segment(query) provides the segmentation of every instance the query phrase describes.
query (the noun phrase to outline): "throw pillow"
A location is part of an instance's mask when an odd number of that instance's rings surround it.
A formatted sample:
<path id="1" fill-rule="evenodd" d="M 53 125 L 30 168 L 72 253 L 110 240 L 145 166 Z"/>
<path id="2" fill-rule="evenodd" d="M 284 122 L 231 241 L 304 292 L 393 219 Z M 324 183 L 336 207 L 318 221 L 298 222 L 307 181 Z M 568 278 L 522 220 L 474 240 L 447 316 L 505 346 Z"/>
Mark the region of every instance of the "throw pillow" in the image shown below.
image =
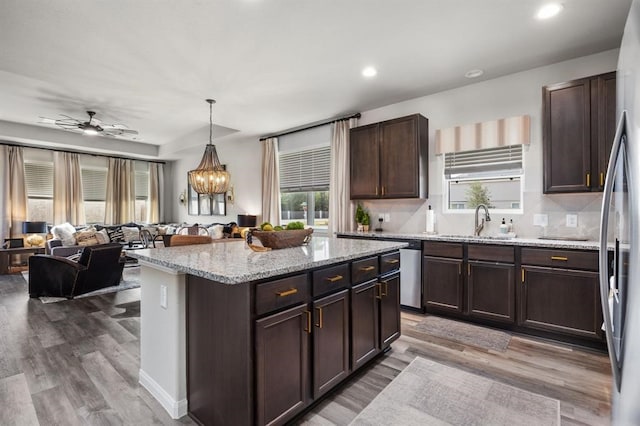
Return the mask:
<path id="1" fill-rule="evenodd" d="M 97 239 L 99 244 L 105 244 L 110 242 L 110 238 L 108 233 L 106 229 L 102 229 L 98 231 L 97 231 L 95 235 Z"/>
<path id="2" fill-rule="evenodd" d="M 139 228 L 135 227 L 130 227 L 122 226 L 122 231 L 125 243 L 126 242 L 137 241 L 141 241 L 140 235 Z"/>
<path id="3" fill-rule="evenodd" d="M 92 227 L 88 229 L 79 231 L 74 233 L 74 237 L 77 245 L 84 246 L 90 246 L 100 244 L 96 236 L 96 231 Z"/>
<path id="4" fill-rule="evenodd" d="M 124 237 L 122 229 L 120 226 L 116 227 L 106 228 L 106 231 L 109 237 L 111 243 L 112 242 L 120 242 L 124 240 Z"/>
<path id="5" fill-rule="evenodd" d="M 224 225 L 214 225 L 206 229 L 208 230 L 209 236 L 213 239 L 222 239 L 224 235 L 223 234 Z"/>
<path id="6" fill-rule="evenodd" d="M 75 227 L 69 223 L 62 223 L 64 224 L 57 225 L 51 228 L 51 234 L 57 239 L 61 240 L 63 246 L 69 246 L 76 245 L 76 241 L 74 237 L 74 234 L 76 231 Z"/>

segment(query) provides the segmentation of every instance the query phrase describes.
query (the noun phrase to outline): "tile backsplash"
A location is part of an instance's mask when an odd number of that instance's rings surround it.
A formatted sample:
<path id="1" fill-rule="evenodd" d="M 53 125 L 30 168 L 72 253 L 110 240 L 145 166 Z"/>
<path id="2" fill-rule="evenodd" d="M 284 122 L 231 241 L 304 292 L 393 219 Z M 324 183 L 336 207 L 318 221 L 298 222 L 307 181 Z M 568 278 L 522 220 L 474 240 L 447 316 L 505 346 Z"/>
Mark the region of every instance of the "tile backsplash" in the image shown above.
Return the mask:
<path id="1" fill-rule="evenodd" d="M 579 237 L 597 241 L 599 237 L 599 227 L 602 193 L 570 194 L 556 194 L 524 193 L 524 213 L 516 214 L 491 213 L 492 221 L 487 223 L 482 233 L 486 235 L 498 234 L 502 218 L 513 220 L 514 230 L 518 237 L 527 238 L 537 238 L 542 236 Z M 429 205 L 434 209 L 436 218 L 435 231 L 439 234 L 471 235 L 474 229 L 474 213 L 443 213 L 442 204 L 442 196 L 434 196 L 427 200 L 373 200 L 360 202 L 370 211 L 372 228 L 378 227 L 378 214 L 388 214 L 390 221 L 382 223 L 383 231 L 405 233 L 420 233 L 426 231 L 426 213 Z M 546 214 L 548 218 L 548 227 L 533 226 L 534 214 Z M 577 215 L 577 227 L 566 227 L 566 218 L 568 214 Z"/>

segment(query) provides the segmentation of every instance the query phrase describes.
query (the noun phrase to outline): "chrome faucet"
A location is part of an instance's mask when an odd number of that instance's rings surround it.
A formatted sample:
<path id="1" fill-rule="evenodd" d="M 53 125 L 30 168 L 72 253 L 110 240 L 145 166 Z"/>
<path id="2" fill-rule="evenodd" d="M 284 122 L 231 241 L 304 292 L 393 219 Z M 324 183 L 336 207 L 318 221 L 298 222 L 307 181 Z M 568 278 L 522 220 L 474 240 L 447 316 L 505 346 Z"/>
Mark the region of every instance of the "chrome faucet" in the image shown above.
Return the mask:
<path id="1" fill-rule="evenodd" d="M 491 221 L 490 215 L 487 206 L 483 204 L 479 204 L 476 208 L 475 213 L 475 228 L 474 234 L 475 236 L 479 236 L 484 226 L 485 222 Z M 480 208 L 484 209 L 485 216 L 479 224 L 478 215 Z"/>

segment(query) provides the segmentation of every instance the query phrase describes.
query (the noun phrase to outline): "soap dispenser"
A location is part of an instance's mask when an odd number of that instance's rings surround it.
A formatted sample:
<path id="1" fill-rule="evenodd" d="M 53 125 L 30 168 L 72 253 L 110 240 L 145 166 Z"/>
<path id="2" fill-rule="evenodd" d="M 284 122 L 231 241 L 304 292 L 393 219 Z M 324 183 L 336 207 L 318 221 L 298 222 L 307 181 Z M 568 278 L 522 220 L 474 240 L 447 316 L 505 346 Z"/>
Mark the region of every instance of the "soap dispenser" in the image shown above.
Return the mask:
<path id="1" fill-rule="evenodd" d="M 499 232 L 502 234 L 507 234 L 508 232 L 508 226 L 505 221 L 505 218 L 502 218 L 502 221 L 499 228 Z"/>

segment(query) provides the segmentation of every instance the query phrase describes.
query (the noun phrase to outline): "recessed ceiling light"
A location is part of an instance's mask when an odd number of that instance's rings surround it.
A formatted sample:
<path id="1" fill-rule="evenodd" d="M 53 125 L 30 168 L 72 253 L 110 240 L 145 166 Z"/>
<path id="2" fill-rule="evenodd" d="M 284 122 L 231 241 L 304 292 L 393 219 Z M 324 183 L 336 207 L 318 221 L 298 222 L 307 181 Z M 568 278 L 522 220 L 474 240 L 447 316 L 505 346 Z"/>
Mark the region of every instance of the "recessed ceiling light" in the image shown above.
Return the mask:
<path id="1" fill-rule="evenodd" d="M 476 78 L 484 74 L 484 71 L 480 69 L 474 69 L 465 73 L 465 77 L 470 79 L 472 78 Z"/>
<path id="2" fill-rule="evenodd" d="M 365 77 L 369 77 L 367 78 L 373 77 L 377 75 L 377 71 L 374 67 L 370 66 L 367 67 L 365 67 L 362 71 L 362 75 Z"/>
<path id="3" fill-rule="evenodd" d="M 536 14 L 536 18 L 542 20 L 551 18 L 559 14 L 563 9 L 563 5 L 559 3 L 549 3 L 544 5 L 540 8 Z"/>

